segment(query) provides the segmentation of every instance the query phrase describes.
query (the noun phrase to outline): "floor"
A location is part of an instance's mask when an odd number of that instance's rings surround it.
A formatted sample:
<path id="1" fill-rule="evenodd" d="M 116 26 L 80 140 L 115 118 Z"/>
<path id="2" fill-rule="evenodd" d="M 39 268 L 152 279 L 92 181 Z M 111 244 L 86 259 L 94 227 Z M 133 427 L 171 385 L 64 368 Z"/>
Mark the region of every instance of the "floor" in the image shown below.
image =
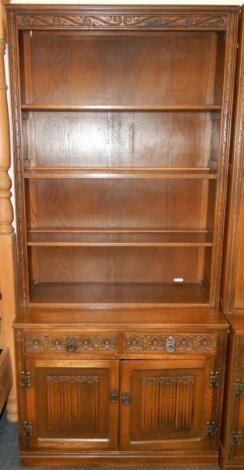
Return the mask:
<path id="1" fill-rule="evenodd" d="M 20 470 L 24 468 L 19 466 L 18 457 L 17 431 L 17 425 L 7 422 L 5 413 L 4 412 L 0 418 L 0 470 Z M 185 466 L 184 470 L 205 470 L 210 470 L 210 468 L 206 469 L 202 468 L 201 469 L 195 468 L 187 469 Z M 171 466 L 170 470 L 183 470 L 183 469 L 176 468 L 174 469 Z M 144 466 L 143 470 L 152 470 L 149 468 Z M 211 470 L 218 470 L 218 468 L 211 468 Z M 47 468 L 39 469 L 40 470 L 47 470 Z M 136 470 L 131 467 L 129 470 Z M 59 468 L 59 470 L 64 470 L 64 468 Z M 167 470 L 164 466 L 163 470 Z M 122 470 L 128 470 L 127 468 Z M 36 470 L 35 468 L 31 470 Z M 104 470 L 103 468 L 99 470 Z M 78 470 L 77 469 L 72 470 Z"/>

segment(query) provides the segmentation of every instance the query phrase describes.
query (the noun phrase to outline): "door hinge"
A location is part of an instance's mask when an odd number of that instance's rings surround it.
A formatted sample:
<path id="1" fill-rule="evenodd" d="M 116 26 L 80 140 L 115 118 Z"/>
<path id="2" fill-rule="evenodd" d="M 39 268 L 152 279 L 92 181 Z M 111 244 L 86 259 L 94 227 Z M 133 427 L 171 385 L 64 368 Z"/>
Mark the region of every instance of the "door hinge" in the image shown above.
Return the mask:
<path id="1" fill-rule="evenodd" d="M 220 378 L 220 372 L 218 371 L 212 371 L 210 372 L 209 381 L 209 385 L 212 387 L 217 387 L 219 386 Z"/>
<path id="2" fill-rule="evenodd" d="M 234 385 L 234 390 L 236 395 L 244 394 L 244 382 L 242 382 L 239 380 L 237 380 Z"/>
<path id="3" fill-rule="evenodd" d="M 118 389 L 111 388 L 110 391 L 110 398 L 111 402 L 117 402 L 119 397 L 119 394 Z"/>
<path id="4" fill-rule="evenodd" d="M 32 422 L 28 421 L 24 421 L 23 424 L 23 428 L 26 436 L 31 436 L 33 431 L 33 427 Z"/>
<path id="5" fill-rule="evenodd" d="M 217 425 L 215 421 L 208 421 L 206 424 L 206 435 L 210 436 L 208 437 L 212 437 L 216 434 L 217 430 Z"/>
<path id="6" fill-rule="evenodd" d="M 129 392 L 124 392 L 121 394 L 121 398 L 123 405 L 130 405 L 131 401 L 131 396 Z"/>
<path id="7" fill-rule="evenodd" d="M 236 431 L 238 432 L 232 432 L 231 435 L 232 442 L 236 445 L 240 445 L 242 437 L 242 434 L 244 434 L 240 431 Z"/>
<path id="8" fill-rule="evenodd" d="M 30 372 L 26 371 L 21 371 L 20 378 L 20 383 L 21 387 L 25 387 L 27 388 L 31 387 L 31 376 Z"/>

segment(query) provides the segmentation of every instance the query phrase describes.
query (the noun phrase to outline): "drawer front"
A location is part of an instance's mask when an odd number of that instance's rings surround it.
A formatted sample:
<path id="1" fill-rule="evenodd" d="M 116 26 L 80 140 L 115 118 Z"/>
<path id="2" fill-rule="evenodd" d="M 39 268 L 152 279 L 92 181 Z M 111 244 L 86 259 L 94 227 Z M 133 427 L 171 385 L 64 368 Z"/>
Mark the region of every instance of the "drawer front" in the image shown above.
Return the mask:
<path id="1" fill-rule="evenodd" d="M 38 333 L 25 333 L 24 347 L 25 353 L 31 354 L 32 353 L 74 353 L 81 354 L 104 353 L 114 354 L 118 352 L 118 335 L 115 333 L 93 332 L 95 333 L 82 333 L 72 332 L 64 334 L 52 333 L 48 332 L 42 334 Z"/>
<path id="2" fill-rule="evenodd" d="M 215 353 L 217 349 L 217 336 L 215 333 L 197 334 L 188 334 L 182 333 L 169 335 L 171 334 L 152 333 L 148 334 L 128 333 L 130 334 L 124 334 L 123 339 L 123 352 L 126 353 L 138 354 L 143 353 L 192 353 Z"/>

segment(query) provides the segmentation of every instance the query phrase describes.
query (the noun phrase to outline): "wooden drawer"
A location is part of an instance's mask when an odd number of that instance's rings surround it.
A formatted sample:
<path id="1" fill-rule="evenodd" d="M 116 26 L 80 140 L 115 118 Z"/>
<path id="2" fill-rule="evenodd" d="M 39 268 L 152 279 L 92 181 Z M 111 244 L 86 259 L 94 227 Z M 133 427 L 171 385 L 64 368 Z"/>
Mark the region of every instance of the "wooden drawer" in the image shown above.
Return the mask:
<path id="1" fill-rule="evenodd" d="M 41 333 L 39 332 L 26 332 L 24 342 L 24 351 L 28 354 L 51 353 L 72 353 L 83 354 L 104 353 L 115 354 L 118 350 L 118 334 L 113 332 L 87 332 L 83 333 L 77 332 L 68 332 L 64 333 L 50 332 L 50 331 Z"/>
<path id="2" fill-rule="evenodd" d="M 217 349 L 217 333 L 208 333 L 204 334 L 199 332 L 194 334 L 186 333 L 169 334 L 165 333 L 144 333 L 133 332 L 123 335 L 123 352 L 132 354 L 163 353 L 215 353 Z"/>

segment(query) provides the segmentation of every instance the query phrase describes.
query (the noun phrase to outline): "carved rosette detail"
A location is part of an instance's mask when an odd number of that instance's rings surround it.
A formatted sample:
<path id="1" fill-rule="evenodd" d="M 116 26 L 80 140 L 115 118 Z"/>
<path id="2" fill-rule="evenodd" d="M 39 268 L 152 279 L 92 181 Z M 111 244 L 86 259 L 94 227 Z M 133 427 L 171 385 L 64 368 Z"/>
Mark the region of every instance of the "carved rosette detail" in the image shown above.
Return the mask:
<path id="1" fill-rule="evenodd" d="M 61 353 L 67 351 L 67 336 L 63 336 L 35 335 L 30 335 L 26 337 L 25 344 L 25 351 L 28 353 L 43 353 L 48 352 Z M 117 349 L 117 343 L 118 343 L 116 335 L 84 335 L 80 336 L 74 336 L 77 346 L 76 353 L 97 352 L 115 352 Z"/>
<path id="2" fill-rule="evenodd" d="M 145 29 L 149 28 L 156 29 L 192 28 L 205 29 L 213 27 L 216 29 L 225 29 L 227 26 L 227 17 L 224 15 L 209 14 L 201 15 L 170 15 L 152 14 L 154 15 L 142 14 L 137 14 L 125 15 L 121 14 L 99 15 L 86 15 L 76 14 L 72 15 L 60 14 L 51 14 L 47 15 L 41 14 L 17 14 L 17 27 L 38 26 L 63 27 L 92 28 L 108 29 L 113 28 L 123 28 L 127 29 L 134 28 L 140 28 Z"/>
<path id="3" fill-rule="evenodd" d="M 168 337 L 167 335 L 134 335 L 126 334 L 124 338 L 124 350 L 128 352 L 134 352 L 138 353 L 149 352 L 167 352 L 166 342 Z M 175 343 L 175 352 L 215 352 L 217 347 L 217 339 L 215 334 L 209 335 L 174 335 Z"/>

